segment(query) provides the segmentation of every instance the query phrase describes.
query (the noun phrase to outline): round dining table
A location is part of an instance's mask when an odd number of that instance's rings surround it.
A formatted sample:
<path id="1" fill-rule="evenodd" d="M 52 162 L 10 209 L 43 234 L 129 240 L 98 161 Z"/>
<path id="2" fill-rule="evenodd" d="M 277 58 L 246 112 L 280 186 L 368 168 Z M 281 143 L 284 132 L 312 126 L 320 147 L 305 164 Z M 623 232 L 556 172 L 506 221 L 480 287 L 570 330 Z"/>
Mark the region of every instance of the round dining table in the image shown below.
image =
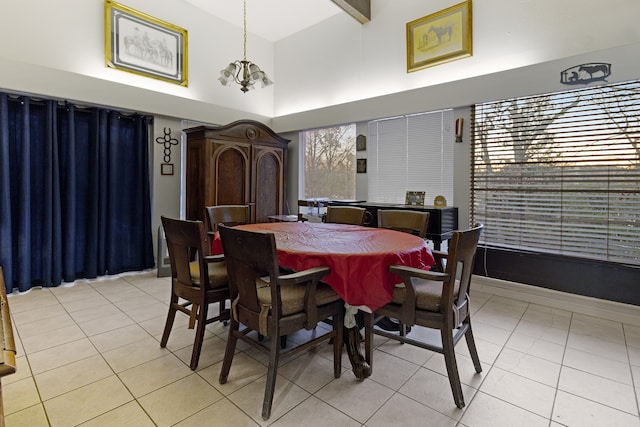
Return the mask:
<path id="1" fill-rule="evenodd" d="M 321 279 L 333 288 L 347 304 L 371 312 L 391 301 L 394 286 L 403 281 L 389 271 L 389 265 L 404 265 L 428 270 L 435 262 L 431 252 L 425 241 L 419 237 L 409 234 L 387 229 L 331 223 L 289 222 L 272 222 L 241 225 L 235 227 L 244 230 L 274 233 L 279 264 L 284 267 L 297 271 L 319 266 L 330 266 L 330 273 Z"/>

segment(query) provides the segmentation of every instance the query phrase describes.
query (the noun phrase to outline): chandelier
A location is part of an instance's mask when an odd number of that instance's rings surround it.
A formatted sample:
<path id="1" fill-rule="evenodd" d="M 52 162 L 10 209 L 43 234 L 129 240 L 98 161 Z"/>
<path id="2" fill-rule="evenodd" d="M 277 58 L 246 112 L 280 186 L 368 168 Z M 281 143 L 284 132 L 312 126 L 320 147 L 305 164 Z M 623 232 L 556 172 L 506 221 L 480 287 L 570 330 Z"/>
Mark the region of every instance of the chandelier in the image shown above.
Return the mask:
<path id="1" fill-rule="evenodd" d="M 254 88 L 254 83 L 260 81 L 263 88 L 273 84 L 267 75 L 255 64 L 246 60 L 246 43 L 247 39 L 246 20 L 246 0 L 244 0 L 244 53 L 243 60 L 236 60 L 228 65 L 225 69 L 221 70 L 219 80 L 223 86 L 227 86 L 230 81 L 233 81 L 241 86 L 241 91 L 246 92 Z"/>

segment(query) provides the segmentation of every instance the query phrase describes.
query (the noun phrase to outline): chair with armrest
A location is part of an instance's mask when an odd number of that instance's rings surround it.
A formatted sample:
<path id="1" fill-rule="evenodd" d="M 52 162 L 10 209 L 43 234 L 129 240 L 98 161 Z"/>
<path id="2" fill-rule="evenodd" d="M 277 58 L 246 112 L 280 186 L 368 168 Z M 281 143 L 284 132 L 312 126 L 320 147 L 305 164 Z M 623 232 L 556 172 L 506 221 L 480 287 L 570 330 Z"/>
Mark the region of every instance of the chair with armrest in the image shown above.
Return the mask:
<path id="1" fill-rule="evenodd" d="M 469 294 L 474 260 L 479 238 L 483 228 L 481 223 L 466 231 L 455 231 L 451 240 L 443 271 L 428 271 L 400 265 L 391 266 L 390 271 L 402 278 L 405 287 L 396 287 L 393 292 L 392 301 L 375 311 L 373 315 L 366 317 L 366 329 L 367 339 L 372 339 L 372 333 L 440 353 L 444 355 L 447 372 L 455 403 L 459 408 L 463 408 L 465 404 L 456 361 L 454 345 L 464 336 L 477 374 L 482 371 L 471 327 L 471 314 L 469 306 Z M 432 343 L 420 341 L 407 336 L 382 330 L 373 330 L 372 325 L 381 315 L 398 319 L 405 325 L 416 325 L 440 330 L 441 343 Z"/>
<path id="2" fill-rule="evenodd" d="M 313 330 L 319 321 L 332 317 L 336 320 L 331 330 L 321 335 L 282 351 L 282 354 L 303 351 L 333 338 L 334 362 L 334 376 L 339 379 L 341 372 L 341 357 L 343 342 L 343 330 L 344 302 L 330 287 L 319 280 L 329 272 L 329 267 L 318 267 L 294 273 L 282 275 L 278 263 L 274 233 L 264 233 L 235 229 L 222 225 L 219 229 L 222 240 L 228 272 L 232 304 L 232 312 L 226 349 L 219 380 L 222 385 L 227 382 L 236 349 L 236 342 L 240 339 L 269 354 L 268 372 L 262 408 L 262 416 L 265 420 L 270 417 L 275 388 L 279 358 L 281 353 L 280 338 L 303 329 Z M 260 335 L 270 339 L 258 341 Z"/>
<path id="3" fill-rule="evenodd" d="M 378 210 L 377 214 L 378 218 L 378 227 L 391 229 L 416 235 L 424 239 L 426 235 L 430 213 L 426 212 L 407 210 Z"/>
<path id="4" fill-rule="evenodd" d="M 250 210 L 249 205 L 218 205 L 216 206 L 207 206 L 206 209 L 207 215 L 209 222 L 209 228 L 210 232 L 216 232 L 219 224 L 224 224 L 228 226 L 232 226 L 251 223 Z"/>
<path id="5" fill-rule="evenodd" d="M 366 211 L 365 208 L 349 206 L 328 206 L 324 222 L 329 223 L 349 224 L 356 225 L 363 225 Z"/>
<path id="6" fill-rule="evenodd" d="M 164 348 L 168 341 L 177 311 L 183 312 L 189 316 L 189 329 L 196 327 L 196 331 L 190 366 L 193 371 L 197 368 L 203 341 L 206 324 L 217 321 L 225 321 L 229 319 L 229 311 L 224 309 L 224 302 L 229 299 L 229 292 L 226 268 L 223 255 L 210 256 L 210 244 L 202 221 L 195 221 L 183 220 L 161 217 L 170 259 L 172 287 L 168 314 L 160 345 Z M 208 319 L 208 304 L 220 302 L 220 314 Z"/>

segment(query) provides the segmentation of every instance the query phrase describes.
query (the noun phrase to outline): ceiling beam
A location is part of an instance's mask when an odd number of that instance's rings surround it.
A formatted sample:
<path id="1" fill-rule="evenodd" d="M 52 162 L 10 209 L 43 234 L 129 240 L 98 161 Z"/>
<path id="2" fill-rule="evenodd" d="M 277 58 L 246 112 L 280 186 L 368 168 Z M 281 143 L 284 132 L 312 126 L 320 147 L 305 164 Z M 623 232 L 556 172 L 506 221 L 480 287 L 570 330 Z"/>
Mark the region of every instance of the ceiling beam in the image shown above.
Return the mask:
<path id="1" fill-rule="evenodd" d="M 370 4 L 370 0 L 332 0 L 332 1 L 360 23 L 365 24 L 371 20 Z"/>

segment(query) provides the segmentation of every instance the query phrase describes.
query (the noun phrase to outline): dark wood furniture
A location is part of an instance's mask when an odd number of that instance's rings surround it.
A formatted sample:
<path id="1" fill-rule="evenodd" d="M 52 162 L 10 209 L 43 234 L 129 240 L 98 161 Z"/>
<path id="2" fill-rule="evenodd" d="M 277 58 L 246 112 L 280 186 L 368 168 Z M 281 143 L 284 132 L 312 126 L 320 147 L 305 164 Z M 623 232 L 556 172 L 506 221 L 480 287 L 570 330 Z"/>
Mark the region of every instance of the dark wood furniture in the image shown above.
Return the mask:
<path id="1" fill-rule="evenodd" d="M 404 287 L 394 287 L 392 301 L 375 310 L 372 315 L 365 316 L 365 341 L 371 342 L 373 333 L 405 343 L 438 352 L 444 355 L 447 372 L 455 403 L 458 408 L 463 408 L 465 404 L 458 371 L 454 347 L 461 338 L 465 337 L 471 358 L 476 372 L 480 373 L 482 370 L 471 328 L 471 312 L 469 300 L 470 287 L 474 261 L 478 242 L 483 226 L 478 225 L 468 230 L 454 232 L 447 253 L 434 251 L 437 263 L 437 271 L 427 271 L 402 265 L 392 265 L 389 271 L 403 279 Z M 416 325 L 439 330 L 441 341 L 432 343 L 404 334 L 402 329 L 398 334 L 371 328 L 378 318 L 383 316 L 398 319 L 402 325 Z"/>
<path id="2" fill-rule="evenodd" d="M 230 299 L 227 277 L 227 272 L 223 255 L 210 256 L 210 245 L 203 222 L 167 218 L 161 217 L 162 224 L 164 229 L 171 267 L 172 287 L 168 314 L 160 344 L 163 349 L 166 345 L 171 332 L 177 311 L 183 312 L 189 316 L 189 329 L 196 327 L 196 331 L 190 366 L 193 371 L 197 368 L 204 337 L 206 325 L 215 321 L 225 321 L 229 319 L 229 311 L 223 309 L 225 301 Z M 216 302 L 220 303 L 220 313 L 216 316 L 209 318 L 208 314 L 209 304 Z"/>
<path id="3" fill-rule="evenodd" d="M 201 126 L 183 130 L 187 134 L 186 175 L 186 219 L 206 221 L 205 207 L 217 205 L 251 205 L 251 222 L 268 222 L 268 216 L 285 214 L 285 171 L 287 147 L 289 140 L 281 137 L 268 127 L 260 122 L 249 120 L 240 120 L 224 126 Z"/>
<path id="4" fill-rule="evenodd" d="M 221 225 L 219 231 L 222 240 L 228 272 L 230 290 L 233 301 L 231 319 L 226 349 L 219 380 L 222 385 L 227 381 L 236 349 L 236 342 L 240 339 L 269 354 L 268 371 L 262 408 L 262 417 L 265 421 L 270 417 L 280 354 L 280 338 L 300 330 L 314 331 L 319 321 L 333 318 L 333 326 L 331 331 L 324 333 L 320 330 L 308 334 L 306 340 L 282 353 L 299 352 L 333 339 L 334 378 L 339 378 L 341 374 L 341 358 L 343 343 L 343 325 L 344 302 L 335 291 L 319 280 L 330 272 L 328 267 L 320 266 L 289 274 L 282 274 L 279 265 L 274 234 L 242 230 Z M 257 331 L 259 335 L 270 338 L 261 342 L 250 331 Z"/>
<path id="5" fill-rule="evenodd" d="M 0 379 L 5 376 L 15 373 L 17 368 L 15 359 L 16 353 L 11 317 L 6 291 L 5 283 L 2 268 L 0 266 L 0 340 L 2 345 L 2 349 L 0 360 Z M 4 427 L 4 410 L 1 383 L 0 386 L 0 426 Z"/>
<path id="6" fill-rule="evenodd" d="M 365 202 L 352 202 L 330 201 L 329 206 L 339 206 L 346 205 L 351 206 L 364 207 L 368 213 L 365 217 L 365 226 L 378 227 L 378 210 L 387 209 L 403 209 L 430 212 L 430 217 L 425 238 L 434 242 L 434 248 L 438 251 L 441 247 L 441 243 L 451 238 L 454 231 L 458 229 L 458 207 L 444 207 L 407 205 L 387 203 Z"/>

